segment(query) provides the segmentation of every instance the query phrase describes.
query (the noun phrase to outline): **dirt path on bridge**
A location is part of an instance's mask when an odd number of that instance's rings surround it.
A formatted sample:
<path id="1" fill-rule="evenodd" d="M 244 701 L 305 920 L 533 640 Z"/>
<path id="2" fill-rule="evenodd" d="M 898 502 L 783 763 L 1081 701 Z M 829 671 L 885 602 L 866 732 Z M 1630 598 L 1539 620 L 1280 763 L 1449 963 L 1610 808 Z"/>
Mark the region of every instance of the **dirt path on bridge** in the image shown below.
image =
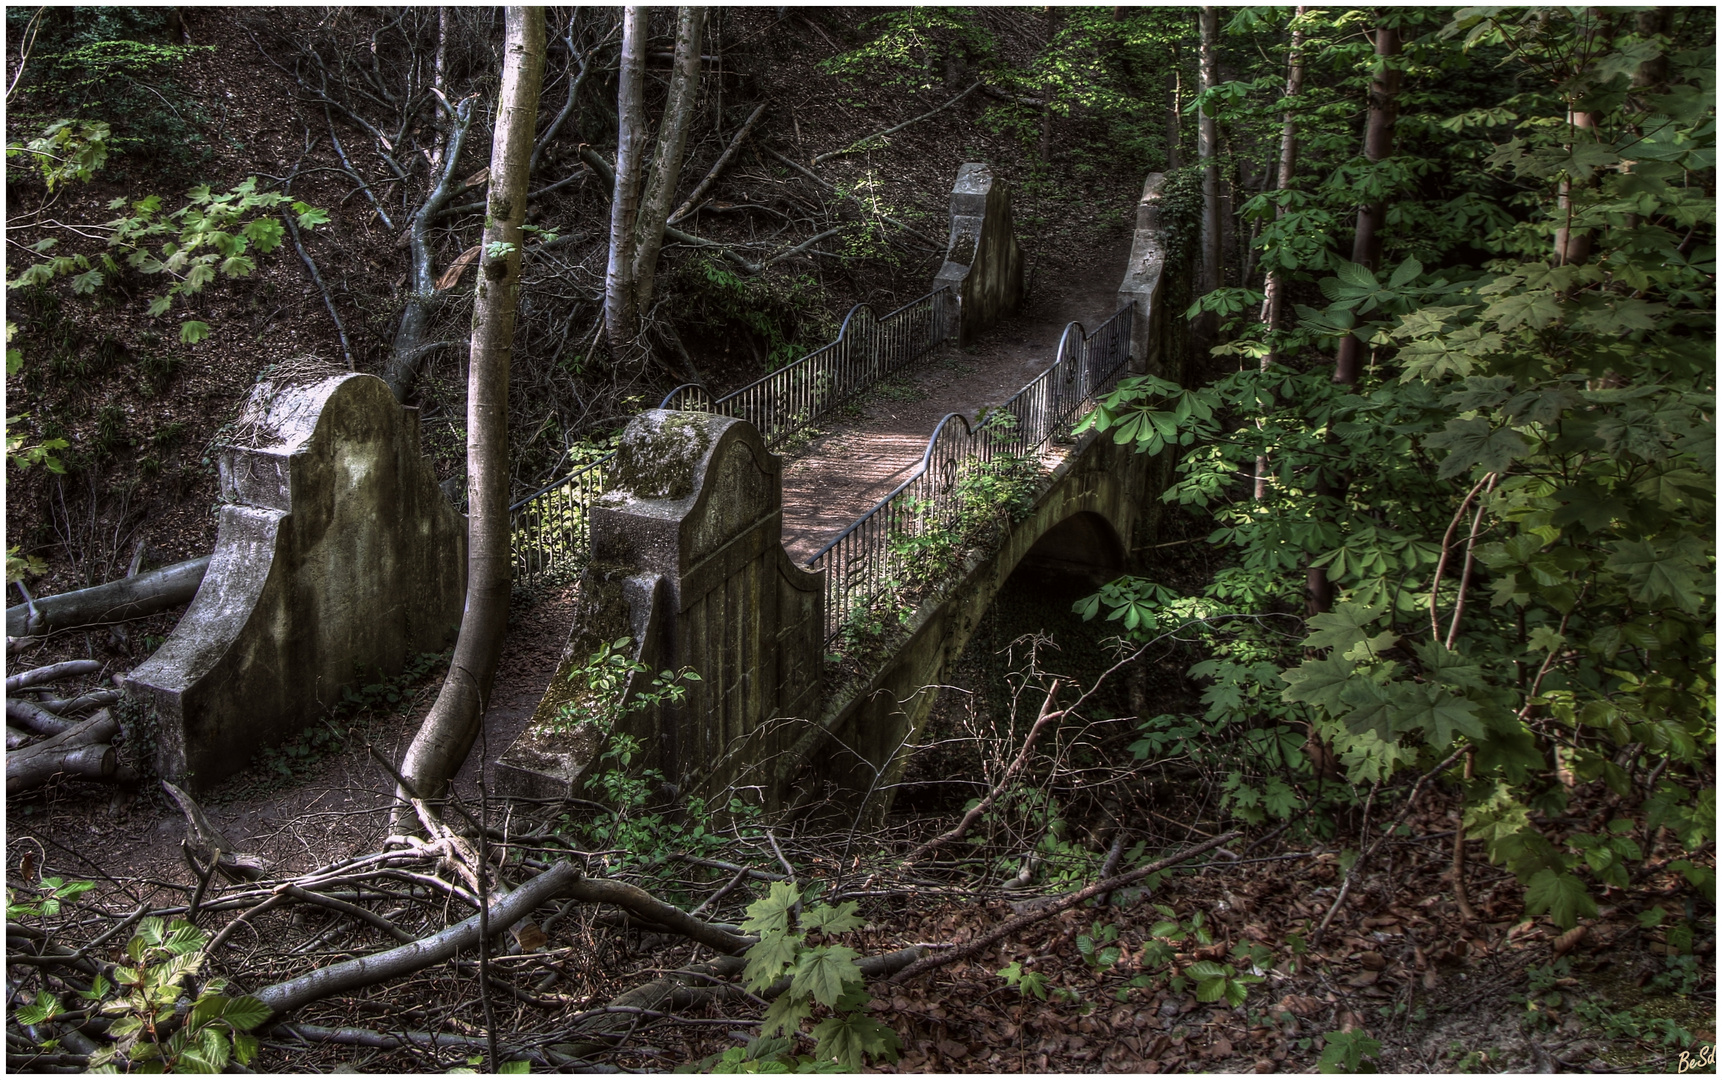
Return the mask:
<path id="1" fill-rule="evenodd" d="M 965 351 L 949 344 L 925 356 L 911 372 L 876 386 L 822 426 L 821 433 L 801 449 L 785 453 L 783 543 L 797 563 L 807 559 L 906 479 L 921 461 L 929 438 L 944 415 L 958 411 L 973 421 L 980 410 L 1003 403 L 1054 361 L 1061 334 L 1071 320 L 1092 329 L 1117 310 L 1116 295 L 1129 254 L 1130 236 L 1126 233 L 1079 255 L 1050 255 L 1034 266 L 1029 297 L 1021 311 L 1001 322 Z"/>

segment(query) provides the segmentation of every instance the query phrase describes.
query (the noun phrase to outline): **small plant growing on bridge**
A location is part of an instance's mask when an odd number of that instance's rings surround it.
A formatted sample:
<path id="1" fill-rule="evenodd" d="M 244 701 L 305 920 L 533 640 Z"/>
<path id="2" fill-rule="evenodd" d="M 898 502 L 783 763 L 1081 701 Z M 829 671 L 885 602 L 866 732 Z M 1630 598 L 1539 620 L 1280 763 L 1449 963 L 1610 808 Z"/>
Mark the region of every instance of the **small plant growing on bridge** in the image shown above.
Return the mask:
<path id="1" fill-rule="evenodd" d="M 575 697 L 561 707 L 548 723 L 550 733 L 569 734 L 582 723 L 592 722 L 607 736 L 621 717 L 665 703 L 678 704 L 686 697 L 687 684 L 702 681 L 697 673 L 687 666 L 677 671 L 663 670 L 654 679 L 649 688 L 625 698 L 627 686 L 632 677 L 647 670 L 647 666 L 628 657 L 625 651 L 632 643 L 631 637 L 621 637 L 612 642 L 601 643 L 584 664 L 569 673 L 568 679 L 575 687 Z"/>

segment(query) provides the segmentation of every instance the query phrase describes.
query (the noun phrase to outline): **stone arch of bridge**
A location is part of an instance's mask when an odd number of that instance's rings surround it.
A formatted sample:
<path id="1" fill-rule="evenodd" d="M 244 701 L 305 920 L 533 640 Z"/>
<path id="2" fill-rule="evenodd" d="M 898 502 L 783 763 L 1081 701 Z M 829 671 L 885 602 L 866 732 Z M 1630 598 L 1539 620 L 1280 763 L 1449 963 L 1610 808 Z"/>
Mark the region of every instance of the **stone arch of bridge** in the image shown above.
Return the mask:
<path id="1" fill-rule="evenodd" d="M 872 678 L 828 698 L 820 718 L 803 722 L 802 735 L 776 760 L 770 789 L 779 793 L 786 807 L 818 803 L 835 796 L 869 814 L 883 813 L 937 695 L 1009 578 L 1018 573 L 1054 570 L 1103 581 L 1132 568 L 1124 538 L 1135 537 L 1145 507 L 1157 485 L 1151 458 L 1091 434 L 1079 439 L 1040 491 L 1028 516 L 1014 526 L 993 553 L 971 564 L 957 583 L 915 614 L 912 624 Z"/>

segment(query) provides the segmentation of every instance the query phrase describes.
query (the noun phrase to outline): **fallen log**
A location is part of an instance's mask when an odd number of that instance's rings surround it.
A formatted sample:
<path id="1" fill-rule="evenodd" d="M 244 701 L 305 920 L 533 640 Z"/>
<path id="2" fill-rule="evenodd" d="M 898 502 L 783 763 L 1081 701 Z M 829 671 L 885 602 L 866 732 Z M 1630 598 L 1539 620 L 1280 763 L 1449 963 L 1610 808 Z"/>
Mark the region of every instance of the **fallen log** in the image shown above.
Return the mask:
<path id="1" fill-rule="evenodd" d="M 476 914 L 446 930 L 395 949 L 327 966 L 259 990 L 255 996 L 276 1014 L 287 1013 L 303 1005 L 336 994 L 406 975 L 452 958 L 459 950 L 477 946 L 481 916 Z M 488 924 L 502 929 L 519 921 L 544 902 L 564 894 L 582 875 L 572 863 L 560 862 L 494 903 L 488 913 Z"/>
<path id="2" fill-rule="evenodd" d="M 47 684 L 75 677 L 98 673 L 103 666 L 100 662 L 92 660 L 71 660 L 39 667 L 7 677 L 4 688 L 8 694 L 34 686 Z"/>
<path id="3" fill-rule="evenodd" d="M 7 725 L 6 730 L 6 750 L 12 750 L 17 749 L 29 743 L 35 737 L 32 733 Z"/>
<path id="4" fill-rule="evenodd" d="M 6 791 L 9 796 L 45 785 L 58 776 L 67 775 L 85 779 L 112 781 L 116 775 L 117 761 L 114 749 L 108 742 L 119 732 L 118 722 L 104 709 L 80 724 L 41 743 L 8 753 L 6 757 Z"/>
<path id="5" fill-rule="evenodd" d="M 36 703 L 42 708 L 62 717 L 116 704 L 122 699 L 123 695 L 119 690 L 96 690 L 69 698 L 56 698 L 44 699 Z"/>
<path id="6" fill-rule="evenodd" d="M 8 698 L 6 702 L 6 716 L 9 721 L 28 731 L 41 735 L 57 735 L 71 729 L 75 724 L 47 710 L 36 703 L 22 699 Z"/>
<path id="7" fill-rule="evenodd" d="M 233 882 L 254 880 L 264 875 L 268 869 L 267 861 L 260 855 L 236 852 L 233 845 L 208 819 L 196 802 L 185 791 L 164 779 L 161 786 L 180 808 L 187 821 L 187 834 L 186 843 L 191 854 L 206 865 L 213 861 L 224 877 Z"/>
<path id="8" fill-rule="evenodd" d="M 145 617 L 189 602 L 196 593 L 208 568 L 210 555 L 89 588 L 36 599 L 33 604 L 21 604 L 6 609 L 7 635 L 12 636 L 33 636 L 84 625 L 123 622 Z"/>

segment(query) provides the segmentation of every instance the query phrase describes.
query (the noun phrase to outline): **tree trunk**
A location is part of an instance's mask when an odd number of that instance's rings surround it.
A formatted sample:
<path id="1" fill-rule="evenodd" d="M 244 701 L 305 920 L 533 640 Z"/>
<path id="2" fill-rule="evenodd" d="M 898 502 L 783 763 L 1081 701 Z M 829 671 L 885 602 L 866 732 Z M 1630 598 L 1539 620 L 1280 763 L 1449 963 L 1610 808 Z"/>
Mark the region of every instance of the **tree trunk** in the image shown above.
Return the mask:
<path id="1" fill-rule="evenodd" d="M 1170 104 L 1167 116 L 1166 131 L 1166 155 L 1168 172 L 1181 167 L 1180 139 L 1181 75 L 1177 66 L 1175 49 L 1173 69 L 1166 77 L 1166 85 Z"/>
<path id="2" fill-rule="evenodd" d="M 8 694 L 35 686 L 50 684 L 66 679 L 99 673 L 102 669 L 102 663 L 92 660 L 71 660 L 43 666 L 8 676 L 5 681 L 5 689 Z"/>
<path id="3" fill-rule="evenodd" d="M 698 95 L 702 37 L 706 8 L 686 6 L 678 8 L 678 23 L 673 74 L 651 174 L 637 215 L 636 246 L 632 267 L 637 312 L 641 317 L 649 310 L 658 256 L 680 175 L 688 133 L 692 125 Z"/>
<path id="4" fill-rule="evenodd" d="M 620 359 L 631 349 L 638 329 L 638 295 L 633 274 L 636 246 L 640 164 L 644 148 L 646 123 L 643 100 L 643 85 L 646 39 L 649 27 L 649 8 L 631 5 L 625 9 L 619 71 L 617 155 L 611 213 L 610 247 L 606 277 L 605 316 L 606 332 L 612 354 Z"/>
<path id="5" fill-rule="evenodd" d="M 1381 161 L 1391 154 L 1397 110 L 1397 95 L 1401 78 L 1391 61 L 1401 51 L 1397 29 L 1379 25 L 1375 37 L 1376 67 L 1370 90 L 1369 116 L 1365 136 L 1364 154 L 1372 164 Z M 1351 260 L 1374 270 L 1378 268 L 1381 248 L 1380 230 L 1386 215 L 1386 200 L 1381 198 L 1372 203 L 1359 206 Z M 1355 385 L 1360 375 L 1363 356 L 1363 342 L 1354 334 L 1347 334 L 1340 342 L 1332 380 L 1340 385 Z M 1306 572 L 1306 609 L 1309 614 L 1327 612 L 1332 604 L 1332 588 L 1324 567 L 1311 566 Z M 1318 497 L 1343 496 L 1343 489 L 1334 492 L 1324 473 L 1314 485 Z"/>
<path id="6" fill-rule="evenodd" d="M 1393 61 L 1400 51 L 1400 39 L 1396 29 L 1380 26 L 1375 35 L 1376 69 L 1371 85 L 1369 111 L 1364 150 L 1368 162 L 1379 163 L 1391 154 L 1395 128 L 1400 74 Z M 1381 249 L 1380 230 L 1384 223 L 1387 205 L 1384 197 L 1359 207 L 1351 260 L 1372 270 L 1378 269 Z M 1341 341 L 1332 381 L 1345 385 L 1356 385 L 1362 365 L 1363 343 L 1354 335 L 1348 334 Z"/>
<path id="7" fill-rule="evenodd" d="M 470 351 L 468 407 L 469 550 L 466 603 L 451 667 L 437 699 L 406 754 L 401 771 L 421 799 L 441 799 L 476 738 L 493 681 L 506 628 L 511 573 L 508 528 L 507 404 L 511 353 L 518 296 L 529 162 L 545 54 L 544 9 L 512 6 L 506 9 L 506 52 L 492 149 L 482 275 L 476 291 Z"/>
<path id="8" fill-rule="evenodd" d="M 1278 266 L 1269 266 L 1265 274 L 1264 291 L 1265 295 L 1260 317 L 1271 344 L 1260 362 L 1261 370 L 1266 371 L 1278 360 L 1277 352 L 1272 346 L 1272 332 L 1278 329 L 1283 306 L 1284 274 Z M 1282 191 L 1290 188 L 1295 172 L 1298 143 L 1295 115 L 1289 103 L 1283 114 L 1276 189 Z M 1290 100 L 1300 94 L 1303 80 L 1302 31 L 1297 22 L 1303 15 L 1305 8 L 1299 5 L 1295 10 L 1291 32 L 1285 97 Z M 1265 455 L 1257 457 L 1254 496 L 1257 501 L 1266 498 L 1266 479 L 1268 459 Z M 1277 221 L 1287 212 L 1284 206 L 1277 206 L 1275 215 Z"/>
<path id="9" fill-rule="evenodd" d="M 117 760 L 110 741 L 119 731 L 119 723 L 106 710 L 40 744 L 9 752 L 6 756 L 6 791 L 9 796 L 45 785 L 57 776 L 64 775 L 108 781 L 116 775 Z"/>
<path id="10" fill-rule="evenodd" d="M 1202 260 L 1201 291 L 1205 294 L 1221 287 L 1222 279 L 1222 227 L 1220 209 L 1217 124 L 1209 107 L 1198 112 L 1198 156 L 1202 164 L 1203 215 L 1201 229 Z M 1217 8 L 1203 6 L 1199 9 L 1200 47 L 1200 91 L 1205 93 L 1218 84 L 1217 37 Z"/>
<path id="11" fill-rule="evenodd" d="M 416 385 L 418 372 L 426 356 L 442 343 L 428 340 L 437 301 L 432 225 L 460 188 L 454 176 L 472 117 L 473 100 L 467 100 L 450 110 L 447 119 L 453 130 L 447 137 L 447 150 L 434 188 L 409 221 L 405 236 L 409 252 L 408 287 L 405 306 L 382 377 L 398 401 L 406 402 Z"/>
<path id="12" fill-rule="evenodd" d="M 80 625 L 121 622 L 146 617 L 190 601 L 197 592 L 211 559 L 206 556 L 89 588 L 36 599 L 34 616 L 29 604 L 17 605 L 6 610 L 8 636 L 37 635 Z"/>

